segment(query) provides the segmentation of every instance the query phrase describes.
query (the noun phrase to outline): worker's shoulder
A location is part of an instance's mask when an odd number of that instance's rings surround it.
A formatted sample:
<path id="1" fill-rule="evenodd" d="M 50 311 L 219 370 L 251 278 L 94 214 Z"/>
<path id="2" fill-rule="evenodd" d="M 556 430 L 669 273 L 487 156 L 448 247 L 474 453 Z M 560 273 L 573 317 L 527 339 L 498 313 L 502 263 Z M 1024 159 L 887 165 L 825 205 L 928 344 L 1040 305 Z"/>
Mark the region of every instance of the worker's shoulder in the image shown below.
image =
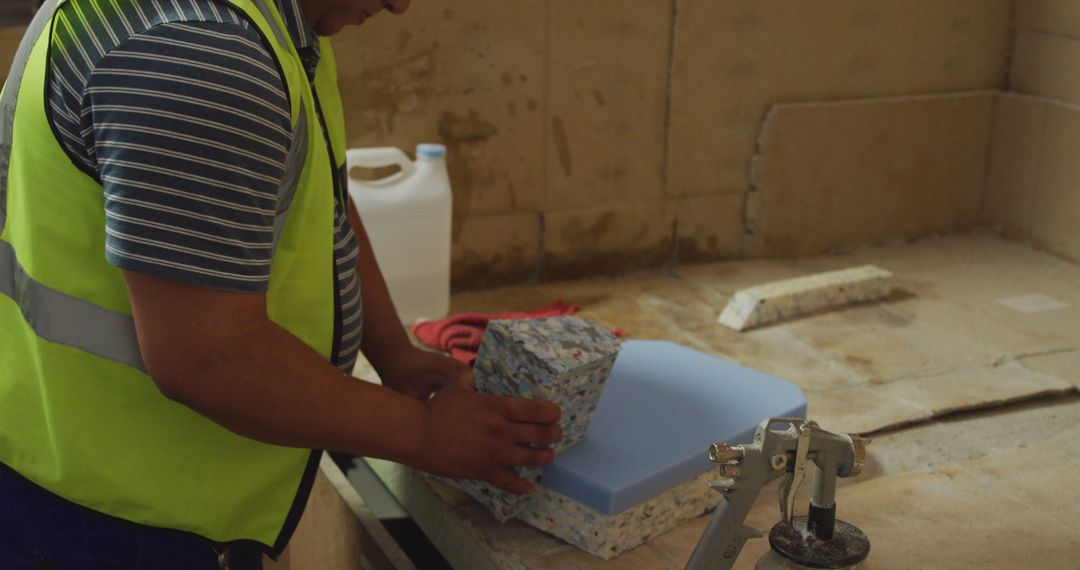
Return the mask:
<path id="1" fill-rule="evenodd" d="M 130 0 L 119 2 L 102 2 L 95 0 L 71 0 L 59 8 L 52 43 L 64 47 L 62 52 L 71 53 L 71 46 L 87 64 L 102 58 L 119 47 L 130 49 L 137 46 L 139 51 L 166 54 L 172 51 L 197 47 L 268 52 L 259 31 L 242 12 L 223 0 Z"/>
<path id="2" fill-rule="evenodd" d="M 289 136 L 289 108 L 284 78 L 266 41 L 244 17 L 222 0 L 68 0 L 58 11 L 53 23 L 48 60 L 47 95 L 53 129 L 75 161 L 89 171 L 97 171 L 99 141 L 90 135 L 101 125 L 109 125 L 111 139 L 133 145 L 137 130 L 114 128 L 118 125 L 144 125 L 150 117 L 182 114 L 193 119 L 188 125 L 220 124 L 231 133 L 244 133 L 258 141 L 260 136 Z M 188 102 L 181 114 L 180 98 Z M 137 138 L 137 144 L 145 146 L 146 141 Z M 182 128 L 171 124 L 168 131 Z"/>

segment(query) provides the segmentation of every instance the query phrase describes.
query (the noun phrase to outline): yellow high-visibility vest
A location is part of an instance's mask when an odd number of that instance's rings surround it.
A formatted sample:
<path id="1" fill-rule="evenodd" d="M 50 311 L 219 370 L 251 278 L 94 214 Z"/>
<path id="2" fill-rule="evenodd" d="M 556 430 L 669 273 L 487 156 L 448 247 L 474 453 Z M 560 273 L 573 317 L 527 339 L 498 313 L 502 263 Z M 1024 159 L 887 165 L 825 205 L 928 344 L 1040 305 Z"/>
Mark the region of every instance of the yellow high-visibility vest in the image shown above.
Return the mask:
<path id="1" fill-rule="evenodd" d="M 316 451 L 263 444 L 232 432 L 161 394 L 142 364 L 122 271 L 106 262 L 104 194 L 101 185 L 71 162 L 51 129 L 46 110 L 46 67 L 54 14 L 64 0 L 47 0 L 25 37 L 0 100 L 0 461 L 54 494 L 103 513 L 139 523 L 194 532 L 216 541 L 254 540 L 279 553 L 301 513 L 318 464 Z M 344 160 L 343 116 L 332 49 L 326 38 L 320 40 L 322 57 L 312 86 L 273 0 L 228 0 L 263 36 L 277 60 L 289 92 L 294 140 L 288 161 L 299 175 L 279 189 L 279 209 L 267 302 L 268 317 L 329 359 L 334 344 L 336 307 L 333 249 L 335 193 L 343 194 L 338 176 Z"/>

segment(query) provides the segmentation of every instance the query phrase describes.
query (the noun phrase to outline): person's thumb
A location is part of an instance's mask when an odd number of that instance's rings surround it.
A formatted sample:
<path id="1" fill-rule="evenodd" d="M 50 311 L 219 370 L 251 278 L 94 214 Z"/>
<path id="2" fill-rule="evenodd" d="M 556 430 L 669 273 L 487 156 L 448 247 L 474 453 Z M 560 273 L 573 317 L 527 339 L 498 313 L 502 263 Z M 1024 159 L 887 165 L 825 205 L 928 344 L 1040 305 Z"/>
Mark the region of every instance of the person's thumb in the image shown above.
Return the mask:
<path id="1" fill-rule="evenodd" d="M 463 369 L 456 377 L 454 381 L 454 386 L 464 389 L 471 390 L 475 390 L 475 378 L 471 369 Z"/>

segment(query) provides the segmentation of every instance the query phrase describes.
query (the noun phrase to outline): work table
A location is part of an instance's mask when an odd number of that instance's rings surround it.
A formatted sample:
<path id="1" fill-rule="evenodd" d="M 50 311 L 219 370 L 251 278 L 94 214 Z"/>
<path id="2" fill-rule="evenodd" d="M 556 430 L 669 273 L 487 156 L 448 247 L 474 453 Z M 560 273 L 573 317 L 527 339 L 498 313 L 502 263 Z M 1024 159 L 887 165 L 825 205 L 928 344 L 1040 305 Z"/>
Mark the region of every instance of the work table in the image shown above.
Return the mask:
<path id="1" fill-rule="evenodd" d="M 867 468 L 860 477 L 841 481 L 837 495 L 838 517 L 859 526 L 871 539 L 872 568 L 1070 567 L 1080 549 L 1080 492 L 1071 465 L 1080 450 L 1080 326 L 1080 267 L 1018 244 L 981 234 L 937 239 L 837 256 L 785 261 L 759 260 L 681 267 L 674 271 L 457 294 L 453 311 L 496 312 L 542 306 L 556 298 L 583 305 L 581 316 L 625 330 L 628 338 L 667 339 L 796 382 L 808 396 L 810 416 L 828 430 L 872 435 Z M 423 474 L 401 465 L 371 460 L 373 470 L 451 564 L 466 569 L 682 569 L 709 520 L 702 516 L 610 561 L 600 560 L 515 520 L 501 525 L 479 505 L 447 488 L 432 485 Z M 768 281 L 870 263 L 894 272 L 897 290 L 886 301 L 822 313 L 738 334 L 715 323 L 716 316 L 736 289 Z M 776 482 L 763 489 L 746 523 L 766 532 L 779 518 Z M 1047 295 L 1067 305 L 1054 310 L 1024 312 L 999 301 L 1031 294 Z M 766 540 L 752 540 L 746 546 L 735 568 L 749 568 L 768 547 Z M 810 485 L 803 485 L 796 512 L 804 512 Z"/>

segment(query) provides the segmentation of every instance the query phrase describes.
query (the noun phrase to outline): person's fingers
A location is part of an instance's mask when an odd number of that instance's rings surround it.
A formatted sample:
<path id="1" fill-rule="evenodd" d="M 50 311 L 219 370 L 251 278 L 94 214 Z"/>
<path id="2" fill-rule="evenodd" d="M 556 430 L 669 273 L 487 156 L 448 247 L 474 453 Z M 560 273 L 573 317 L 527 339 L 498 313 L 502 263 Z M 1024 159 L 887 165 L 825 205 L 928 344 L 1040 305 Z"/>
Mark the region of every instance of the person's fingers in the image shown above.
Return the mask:
<path id="1" fill-rule="evenodd" d="M 512 421 L 545 424 L 554 424 L 558 422 L 561 416 L 561 409 L 554 403 L 540 400 L 521 398 L 503 398 L 503 414 L 505 418 Z"/>
<path id="2" fill-rule="evenodd" d="M 532 485 L 526 481 L 514 475 L 510 469 L 504 467 L 495 469 L 491 475 L 487 478 L 488 482 L 513 494 L 521 495 L 531 491 Z"/>
<path id="3" fill-rule="evenodd" d="M 539 468 L 549 463 L 554 457 L 554 450 L 550 448 L 536 448 L 524 446 L 513 446 L 515 447 L 507 451 L 502 462 L 513 467 Z"/>
<path id="4" fill-rule="evenodd" d="M 563 433 L 562 428 L 556 424 L 536 424 L 518 423 L 513 426 L 512 431 L 515 443 L 526 445 L 551 445 L 557 443 L 562 439 Z"/>

